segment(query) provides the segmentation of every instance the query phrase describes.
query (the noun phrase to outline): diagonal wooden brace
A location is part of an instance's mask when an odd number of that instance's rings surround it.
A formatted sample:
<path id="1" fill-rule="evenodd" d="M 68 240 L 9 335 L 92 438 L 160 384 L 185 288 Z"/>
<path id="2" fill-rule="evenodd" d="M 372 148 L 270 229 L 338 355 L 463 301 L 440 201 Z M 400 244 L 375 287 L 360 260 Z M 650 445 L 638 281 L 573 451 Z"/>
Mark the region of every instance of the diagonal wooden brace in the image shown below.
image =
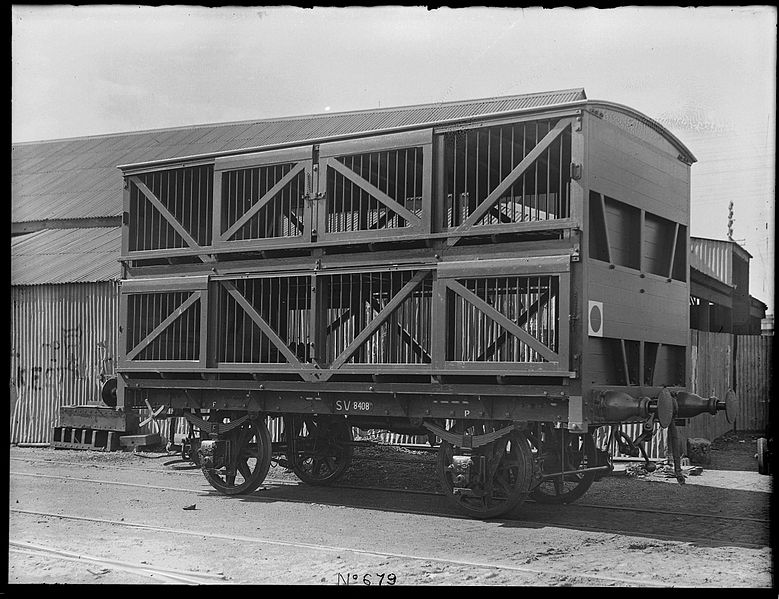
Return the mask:
<path id="1" fill-rule="evenodd" d="M 328 159 L 327 164 L 335 170 L 363 189 L 390 209 L 407 221 L 413 226 L 421 223 L 421 219 L 417 215 L 410 211 L 378 188 L 335 159 Z"/>
<path id="2" fill-rule="evenodd" d="M 231 237 L 249 220 L 269 202 L 305 168 L 305 162 L 299 162 L 285 175 L 232 225 L 219 237 L 221 241 L 227 240 Z"/>
<path id="3" fill-rule="evenodd" d="M 198 243 L 175 217 L 170 212 L 138 176 L 131 176 L 130 179 L 147 199 L 158 211 L 161 215 L 168 223 L 182 238 L 187 245 L 193 249 L 202 251 L 203 248 Z M 213 258 L 204 253 L 197 256 L 204 262 L 214 262 Z"/>
<path id="4" fill-rule="evenodd" d="M 186 311 L 192 305 L 196 302 L 201 299 L 201 291 L 195 291 L 177 308 L 152 331 L 142 340 L 125 356 L 125 360 L 132 360 L 139 354 L 158 336 Z"/>
<path id="5" fill-rule="evenodd" d="M 404 286 L 384 307 L 381 311 L 355 338 L 349 345 L 333 362 L 330 366 L 331 371 L 336 370 L 349 360 L 358 349 L 381 325 L 422 282 L 426 277 L 430 275 L 431 271 L 418 271 Z"/>
<path id="6" fill-rule="evenodd" d="M 477 295 L 455 280 L 447 280 L 446 286 L 483 312 L 487 316 L 493 320 L 499 325 L 518 338 L 536 352 L 550 362 L 555 362 L 559 361 L 559 355 L 532 336 L 515 322 L 496 310 L 495 308 L 483 300 Z"/>
<path id="7" fill-rule="evenodd" d="M 454 246 L 461 238 L 460 234 L 467 232 L 489 212 L 500 198 L 511 186 L 574 120 L 570 118 L 564 118 L 557 123 L 520 162 L 477 207 L 462 224 L 453 231 L 447 241 L 448 246 Z"/>
<path id="8" fill-rule="evenodd" d="M 251 304 L 238 290 L 232 282 L 228 281 L 220 281 L 228 292 L 241 307 L 253 322 L 258 326 L 271 342 L 287 360 L 288 362 L 299 370 L 300 376 L 307 380 L 312 380 L 312 376 L 303 371 L 307 370 L 307 366 L 300 362 L 295 354 L 276 333 L 273 329 L 254 308 Z"/>

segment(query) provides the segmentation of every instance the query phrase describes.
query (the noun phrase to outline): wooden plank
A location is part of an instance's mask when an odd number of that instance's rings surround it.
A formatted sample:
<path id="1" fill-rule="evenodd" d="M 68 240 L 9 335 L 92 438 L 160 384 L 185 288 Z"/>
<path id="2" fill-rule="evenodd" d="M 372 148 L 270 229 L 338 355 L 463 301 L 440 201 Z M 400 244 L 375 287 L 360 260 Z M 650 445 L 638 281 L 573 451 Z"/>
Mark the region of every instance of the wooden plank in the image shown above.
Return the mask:
<path id="1" fill-rule="evenodd" d="M 629 386 L 632 384 L 631 382 L 629 366 L 627 355 L 626 344 L 624 339 L 619 339 L 621 351 L 623 370 L 624 368 L 625 384 Z"/>
<path id="2" fill-rule="evenodd" d="M 222 218 L 222 172 L 215 170 L 213 175 L 212 196 L 212 245 L 217 244 L 221 236 Z"/>
<path id="3" fill-rule="evenodd" d="M 583 331 L 583 326 L 581 320 L 571 319 L 571 294 L 570 287 L 571 275 L 568 273 L 561 273 L 558 278 L 559 285 L 558 290 L 559 313 L 558 326 L 559 333 L 558 340 L 558 361 L 560 366 L 567 369 L 571 367 L 570 359 L 571 347 L 571 343 L 570 339 L 572 326 L 582 327 L 578 331 Z M 577 338 L 581 338 L 582 332 L 577 334 Z M 581 372 L 581 366 L 577 369 Z"/>
<path id="4" fill-rule="evenodd" d="M 645 247 L 647 242 L 646 237 L 645 225 L 646 219 L 646 211 L 642 208 L 639 212 L 638 241 L 638 268 L 642 273 L 646 271 Z"/>
<path id="5" fill-rule="evenodd" d="M 431 230 L 439 231 L 445 229 L 445 223 L 447 208 L 445 190 L 446 166 L 444 160 L 438 159 L 435 165 L 435 182 L 436 196 L 432 198 L 431 217 Z M 435 138 L 435 155 L 438 157 L 445 156 L 445 135 L 437 135 Z"/>
<path id="6" fill-rule="evenodd" d="M 130 222 L 131 211 L 130 213 L 131 196 L 130 187 L 128 179 L 125 177 L 123 180 L 123 212 L 121 222 L 122 231 L 121 234 L 121 256 L 124 257 L 128 256 L 129 252 Z"/>
<path id="7" fill-rule="evenodd" d="M 652 362 L 651 369 L 651 378 L 645 383 L 650 386 L 654 386 L 654 382 L 656 377 L 655 375 L 657 367 L 657 364 L 660 353 L 663 346 L 662 343 L 657 343 L 654 358 Z"/>
<path id="8" fill-rule="evenodd" d="M 207 288 L 200 292 L 201 298 L 200 315 L 199 334 L 200 332 L 199 347 L 200 365 L 205 368 L 208 364 L 208 352 L 209 344 L 214 345 L 216 343 L 211 342 L 212 336 L 209 324 L 209 314 L 213 311 L 210 307 L 210 296 L 209 289 Z"/>
<path id="9" fill-rule="evenodd" d="M 446 125 L 436 126 L 433 131 L 435 135 L 446 133 L 464 131 L 472 129 L 477 129 L 535 121 L 539 120 L 539 115 L 537 114 L 519 115 L 513 115 L 501 118 L 491 118 L 484 120 L 473 120 L 466 123 L 458 123 L 450 125 Z M 560 110 L 554 110 L 544 111 L 543 117 L 546 119 L 552 119 L 566 117 L 575 117 L 580 113 L 579 109 L 564 109 Z"/>
<path id="10" fill-rule="evenodd" d="M 433 138 L 432 128 L 423 130 L 386 134 L 378 136 L 374 135 L 369 137 L 358 138 L 340 141 L 327 142 L 320 144 L 320 158 L 328 158 L 338 156 L 397 149 L 403 149 L 428 145 L 432 144 Z"/>
<path id="11" fill-rule="evenodd" d="M 321 366 L 325 366 L 328 328 L 324 326 L 327 316 L 326 300 L 329 294 L 330 282 L 330 277 L 322 276 L 318 276 L 315 272 L 310 278 L 310 319 L 309 329 L 311 333 L 312 354 L 310 358 Z"/>
<path id="12" fill-rule="evenodd" d="M 269 165 L 276 165 L 287 163 L 298 162 L 311 159 L 312 151 L 312 146 L 308 146 L 291 148 L 287 149 L 273 150 L 223 157 L 219 157 L 214 160 L 214 170 L 215 174 L 220 173 L 226 170 L 234 170 L 259 167 Z"/>
<path id="13" fill-rule="evenodd" d="M 422 201 L 421 232 L 431 232 L 432 228 L 433 203 L 432 192 L 433 162 L 433 151 L 432 144 L 425 144 L 422 149 L 423 156 L 422 171 Z"/>
<path id="14" fill-rule="evenodd" d="M 86 428 L 98 430 L 134 431 L 138 423 L 138 416 L 132 411 L 121 411 L 113 408 L 100 406 L 62 406 L 59 410 L 61 427 Z"/>
<path id="15" fill-rule="evenodd" d="M 571 137 L 570 156 L 571 164 L 581 165 L 581 178 L 577 180 L 571 177 L 569 181 L 568 193 L 569 209 L 569 218 L 575 222 L 580 230 L 584 228 L 585 224 L 590 187 L 589 148 L 588 140 L 592 116 L 584 110 L 582 115 L 575 118 L 571 128 Z M 563 168 L 570 168 L 570 165 L 563 165 Z"/>
<path id="16" fill-rule="evenodd" d="M 541 155 L 572 121 L 572 119 L 562 119 L 550 130 L 528 154 L 498 185 L 484 200 L 464 222 L 451 232 L 451 236 L 447 241 L 447 245 L 452 246 L 460 240 L 460 234 L 472 228 L 493 206 L 497 201 L 511 186 Z"/>
<path id="17" fill-rule="evenodd" d="M 192 305 L 201 298 L 201 291 L 194 291 L 187 299 L 166 318 L 134 348 L 126 354 L 126 360 L 131 360 L 141 352 L 145 348 L 160 334 L 178 318 Z"/>
<path id="18" fill-rule="evenodd" d="M 557 362 L 559 359 L 559 355 L 543 344 L 514 322 L 455 280 L 446 280 L 447 287 L 480 310 L 486 315 L 519 339 L 546 359 L 551 362 Z"/>
<path id="19" fill-rule="evenodd" d="M 561 273 L 570 271 L 571 254 L 562 254 L 560 255 L 487 259 L 457 261 L 453 260 L 439 262 L 438 269 L 438 278 L 490 277 L 512 275 L 531 275 L 536 276 L 540 275 Z"/>
<path id="20" fill-rule="evenodd" d="M 673 239 L 671 247 L 670 261 L 669 261 L 667 277 L 670 278 L 672 277 L 676 251 L 677 242 L 680 225 L 677 221 L 675 224 Z"/>
<path id="21" fill-rule="evenodd" d="M 421 223 L 421 219 L 371 183 L 360 176 L 336 159 L 330 159 L 326 164 L 360 187 L 376 199 L 414 226 Z"/>
<path id="22" fill-rule="evenodd" d="M 232 225 L 223 233 L 219 237 L 219 241 L 227 241 L 231 237 L 249 220 L 270 201 L 304 169 L 305 163 L 300 161 L 267 192 Z"/>
<path id="23" fill-rule="evenodd" d="M 433 282 L 432 296 L 431 301 L 431 344 L 432 364 L 437 369 L 443 368 L 446 359 L 448 332 L 454 330 L 450 322 L 453 317 L 449 312 L 447 308 L 447 288 L 444 280 L 439 279 L 436 272 L 436 277 Z"/>
<path id="24" fill-rule="evenodd" d="M 481 375 L 507 376 L 559 376 L 567 378 L 574 378 L 577 373 L 562 369 L 560 364 L 556 362 L 500 362 L 446 361 L 444 369 L 434 369 L 434 374 L 456 374 L 465 375 L 476 372 Z"/>
<path id="25" fill-rule="evenodd" d="M 123 294 L 158 292 L 186 291 L 205 290 L 208 285 L 209 275 L 196 275 L 194 276 L 183 276 L 163 277 L 151 279 L 136 278 L 123 281 L 121 289 Z"/>
<path id="26" fill-rule="evenodd" d="M 123 447 L 143 446 L 154 445 L 161 443 L 161 439 L 158 433 L 154 433 L 152 434 L 130 435 L 125 435 L 120 437 L 120 445 Z"/>

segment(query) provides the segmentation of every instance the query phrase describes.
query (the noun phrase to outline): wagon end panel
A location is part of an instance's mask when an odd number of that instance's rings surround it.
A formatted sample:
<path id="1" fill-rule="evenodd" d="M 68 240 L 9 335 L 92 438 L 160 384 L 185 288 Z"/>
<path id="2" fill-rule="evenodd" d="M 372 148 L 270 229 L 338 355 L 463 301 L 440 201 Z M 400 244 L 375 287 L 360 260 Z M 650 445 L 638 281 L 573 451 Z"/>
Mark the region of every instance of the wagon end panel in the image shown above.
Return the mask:
<path id="1" fill-rule="evenodd" d="M 690 198 L 690 164 L 660 132 L 627 114 L 606 110 L 590 110 L 586 115 L 587 147 L 585 162 L 586 189 L 584 201 L 584 294 L 581 308 L 583 349 L 582 366 L 583 386 L 588 387 L 624 388 L 632 396 L 656 396 L 653 391 L 663 387 L 686 387 L 688 376 L 690 284 L 688 270 Z"/>

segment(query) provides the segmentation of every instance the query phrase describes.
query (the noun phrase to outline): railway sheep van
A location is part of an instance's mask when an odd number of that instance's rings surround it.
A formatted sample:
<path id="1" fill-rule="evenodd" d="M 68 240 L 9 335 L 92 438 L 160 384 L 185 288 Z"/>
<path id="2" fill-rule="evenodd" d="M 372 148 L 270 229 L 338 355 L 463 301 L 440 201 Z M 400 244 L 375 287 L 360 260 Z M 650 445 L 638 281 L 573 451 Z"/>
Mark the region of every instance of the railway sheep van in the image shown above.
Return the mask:
<path id="1" fill-rule="evenodd" d="M 553 503 L 574 501 L 611 468 L 611 444 L 637 456 L 657 426 L 667 428 L 678 480 L 683 483 L 675 427 L 686 419 L 735 409 L 735 396 L 704 398 L 685 390 L 689 367 L 689 237 L 691 152 L 663 126 L 633 109 L 612 102 L 578 99 L 554 103 L 534 103 L 462 116 L 453 104 L 416 111 L 411 124 L 376 117 L 368 129 L 355 122 L 363 113 L 324 116 L 333 126 L 289 135 L 291 140 L 231 151 L 123 165 L 124 199 L 120 309 L 120 359 L 115 391 L 117 407 L 150 409 L 155 418 L 185 418 L 189 431 L 183 450 L 215 489 L 227 495 L 251 493 L 262 484 L 272 459 L 292 469 L 303 482 L 321 486 L 338 480 L 352 459 L 354 429 L 375 429 L 425 436 L 438 452 L 437 470 L 444 493 L 465 514 L 482 519 L 506 514 L 526 498 Z M 269 418 L 283 423 L 283 432 L 274 440 L 268 431 Z M 622 423 L 638 423 L 636 439 L 619 430 Z"/>

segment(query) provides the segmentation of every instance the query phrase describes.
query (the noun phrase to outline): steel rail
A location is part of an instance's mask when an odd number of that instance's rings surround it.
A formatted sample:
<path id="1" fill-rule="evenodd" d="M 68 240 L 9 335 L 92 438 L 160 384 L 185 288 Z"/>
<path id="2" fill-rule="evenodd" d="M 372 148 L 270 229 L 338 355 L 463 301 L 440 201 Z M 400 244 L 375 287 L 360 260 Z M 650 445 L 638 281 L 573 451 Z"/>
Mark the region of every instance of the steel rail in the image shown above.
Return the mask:
<path id="1" fill-rule="evenodd" d="M 323 551 L 334 553 L 350 552 L 351 553 L 412 561 L 427 561 L 462 566 L 504 570 L 548 576 L 594 580 L 658 587 L 668 587 L 673 585 L 658 583 L 657 581 L 637 578 L 624 578 L 593 574 L 563 572 L 538 568 L 531 568 L 509 564 L 495 564 L 491 563 L 384 551 L 369 550 L 352 547 L 284 541 L 237 535 L 217 534 L 200 531 L 150 525 L 141 523 L 36 511 L 11 508 L 10 512 L 86 522 L 92 522 L 164 533 L 172 535 L 185 535 L 230 541 Z"/>
<path id="2" fill-rule="evenodd" d="M 225 577 L 221 575 L 154 567 L 142 564 L 134 564 L 129 562 L 98 557 L 36 545 L 31 543 L 9 540 L 10 551 L 44 557 L 52 557 L 66 561 L 87 562 L 151 576 L 157 575 L 170 578 L 177 583 L 198 584 L 211 584 L 224 581 Z"/>
<path id="3" fill-rule="evenodd" d="M 700 518 L 704 517 L 727 521 L 736 521 L 751 522 L 761 524 L 770 524 L 770 520 L 743 516 L 726 516 L 718 514 L 671 511 L 636 507 L 590 504 L 577 501 L 569 506 L 612 511 L 625 511 L 656 514 L 671 516 L 683 516 Z M 333 484 L 328 487 L 335 489 L 356 490 L 410 494 L 434 496 L 445 496 L 440 492 L 384 487 Z M 121 486 L 129 486 L 149 488 L 156 488 L 179 491 L 183 491 L 187 489 L 178 488 L 108 481 L 93 479 L 31 473 L 9 472 L 20 476 L 58 478 L 65 480 L 73 480 L 85 482 L 99 482 L 103 484 L 115 484 Z M 202 476 L 201 471 L 159 470 L 148 468 L 122 468 L 126 470 L 168 474 L 186 474 L 194 476 Z M 298 481 L 267 477 L 263 484 L 286 486 L 308 486 Z M 11 459 L 20 461 L 84 465 L 80 463 L 55 460 L 38 460 L 12 457 Z M 89 466 L 115 470 L 115 468 L 108 466 L 92 464 Z M 538 503 L 531 499 L 527 499 L 527 503 Z M 191 492 L 201 492 L 195 489 L 190 489 Z"/>

